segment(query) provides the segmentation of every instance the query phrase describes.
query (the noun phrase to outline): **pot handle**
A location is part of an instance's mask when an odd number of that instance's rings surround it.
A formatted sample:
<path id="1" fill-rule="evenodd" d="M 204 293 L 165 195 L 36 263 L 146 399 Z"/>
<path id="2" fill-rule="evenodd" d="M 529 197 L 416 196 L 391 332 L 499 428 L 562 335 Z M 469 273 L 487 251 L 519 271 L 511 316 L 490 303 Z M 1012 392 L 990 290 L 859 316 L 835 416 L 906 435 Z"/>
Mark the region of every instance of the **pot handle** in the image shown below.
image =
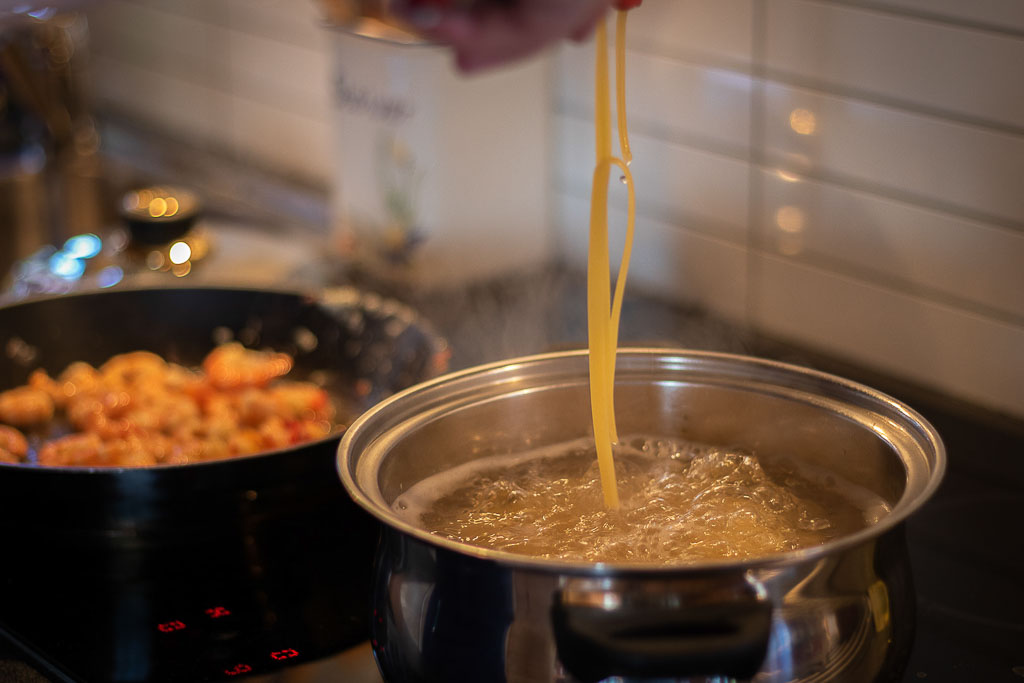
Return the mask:
<path id="1" fill-rule="evenodd" d="M 552 621 L 559 659 L 569 673 L 584 683 L 601 680 L 611 676 L 631 676 L 636 677 L 723 676 L 741 679 L 751 678 L 758 672 L 766 655 L 771 628 L 771 603 L 763 599 L 750 598 L 732 602 L 674 609 L 645 607 L 606 609 L 594 606 L 565 604 L 559 591 L 552 606 Z"/>

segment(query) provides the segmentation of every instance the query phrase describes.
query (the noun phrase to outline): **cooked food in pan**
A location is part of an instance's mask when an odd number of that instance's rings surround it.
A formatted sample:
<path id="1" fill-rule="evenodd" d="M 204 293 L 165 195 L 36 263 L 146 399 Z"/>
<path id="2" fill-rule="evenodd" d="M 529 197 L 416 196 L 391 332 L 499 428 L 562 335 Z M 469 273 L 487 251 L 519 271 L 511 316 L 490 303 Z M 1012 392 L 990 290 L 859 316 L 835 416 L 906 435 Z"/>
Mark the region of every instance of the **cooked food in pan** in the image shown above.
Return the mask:
<path id="1" fill-rule="evenodd" d="M 248 349 L 235 341 L 213 349 L 196 370 L 169 362 L 155 353 L 140 351 L 116 355 L 98 367 L 82 362 L 72 363 L 55 378 L 40 369 L 33 372 L 27 384 L 0 393 L 0 462 L 37 464 L 46 466 L 137 467 L 217 460 L 281 448 L 325 437 L 336 427 L 335 410 L 326 391 L 313 383 L 284 380 L 292 368 L 292 359 L 288 354 Z"/>

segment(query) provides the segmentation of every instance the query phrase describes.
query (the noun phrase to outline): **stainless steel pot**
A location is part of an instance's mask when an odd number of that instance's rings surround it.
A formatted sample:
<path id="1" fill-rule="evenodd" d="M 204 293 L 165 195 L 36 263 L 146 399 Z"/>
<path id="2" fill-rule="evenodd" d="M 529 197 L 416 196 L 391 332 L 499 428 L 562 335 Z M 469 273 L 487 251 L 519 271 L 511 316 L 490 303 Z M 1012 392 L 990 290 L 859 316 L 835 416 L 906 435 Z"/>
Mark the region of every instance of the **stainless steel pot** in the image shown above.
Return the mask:
<path id="1" fill-rule="evenodd" d="M 481 549 L 435 536 L 396 517 L 390 506 L 398 495 L 424 478 L 473 459 L 572 440 L 588 433 L 590 420 L 586 352 L 561 353 L 512 360 L 452 374 L 402 392 L 371 409 L 351 426 L 340 443 L 338 466 L 343 483 L 356 502 L 385 523 L 377 556 L 373 645 L 383 675 L 391 681 L 595 681 L 614 676 L 627 680 L 720 681 L 722 676 L 759 682 L 897 680 L 912 642 L 914 601 L 902 524 L 936 490 L 945 467 L 944 447 L 934 429 L 909 407 L 866 386 L 795 366 L 735 355 L 658 349 L 632 349 L 619 352 L 616 382 L 616 407 L 619 432 L 668 436 L 752 451 L 764 461 L 785 457 L 827 469 L 887 500 L 893 512 L 871 527 L 816 547 L 753 560 L 653 566 L 545 560 Z"/>

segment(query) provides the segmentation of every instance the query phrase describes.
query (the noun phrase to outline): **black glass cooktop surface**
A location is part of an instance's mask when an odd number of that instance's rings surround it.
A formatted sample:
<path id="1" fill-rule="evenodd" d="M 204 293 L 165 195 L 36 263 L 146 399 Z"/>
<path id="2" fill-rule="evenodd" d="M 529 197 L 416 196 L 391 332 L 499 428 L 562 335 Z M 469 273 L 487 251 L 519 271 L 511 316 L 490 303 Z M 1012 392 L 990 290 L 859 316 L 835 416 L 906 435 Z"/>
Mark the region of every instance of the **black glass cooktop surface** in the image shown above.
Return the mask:
<path id="1" fill-rule="evenodd" d="M 8 658 L 21 660 L 53 681 L 218 681 L 276 671 L 336 654 L 367 640 L 369 570 L 365 562 L 352 562 L 351 547 L 339 531 L 289 529 L 274 540 L 246 538 L 235 552 L 194 545 L 187 560 L 171 550 L 159 557 L 160 567 L 154 576 L 139 575 L 120 565 L 104 576 L 94 562 L 88 571 L 69 554 L 64 563 L 47 562 L 49 568 L 26 575 L 0 567 L 0 649 Z"/>

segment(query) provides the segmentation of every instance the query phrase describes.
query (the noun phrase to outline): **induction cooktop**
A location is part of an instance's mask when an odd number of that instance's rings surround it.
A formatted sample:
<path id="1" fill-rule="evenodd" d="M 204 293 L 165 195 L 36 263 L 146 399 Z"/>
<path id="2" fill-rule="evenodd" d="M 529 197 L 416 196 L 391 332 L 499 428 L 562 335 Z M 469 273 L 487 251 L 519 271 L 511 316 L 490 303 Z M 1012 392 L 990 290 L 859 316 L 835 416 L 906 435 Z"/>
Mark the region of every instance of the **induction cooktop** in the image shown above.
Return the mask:
<path id="1" fill-rule="evenodd" d="M 76 576 L 74 559 L 44 575 L 0 578 L 0 633 L 8 651 L 15 651 L 36 669 L 56 681 L 217 681 L 273 671 L 333 655 L 366 640 L 369 604 L 365 581 L 345 569 L 345 553 L 321 551 L 290 553 L 287 560 L 270 567 L 258 562 L 226 575 L 212 564 L 210 576 L 175 576 L 172 570 L 157 578 L 103 579 L 94 575 Z"/>

